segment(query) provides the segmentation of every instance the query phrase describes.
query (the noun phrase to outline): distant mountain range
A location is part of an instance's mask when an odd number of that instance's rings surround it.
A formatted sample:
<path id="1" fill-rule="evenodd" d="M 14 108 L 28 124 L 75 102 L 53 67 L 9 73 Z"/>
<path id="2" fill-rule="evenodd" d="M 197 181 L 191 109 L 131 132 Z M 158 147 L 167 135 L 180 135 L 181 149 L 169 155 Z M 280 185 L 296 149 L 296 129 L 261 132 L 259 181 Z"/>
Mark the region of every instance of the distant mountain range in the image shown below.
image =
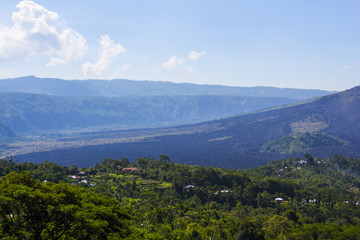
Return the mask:
<path id="1" fill-rule="evenodd" d="M 27 134 L 37 135 L 50 133 L 80 131 L 92 131 L 102 129 L 127 129 L 172 126 L 194 123 L 228 117 L 261 109 L 268 108 L 284 104 L 293 103 L 295 100 L 289 98 L 233 96 L 199 95 L 187 96 L 154 96 L 113 98 L 105 97 L 74 97 L 52 96 L 42 94 L 22 93 L 0 93 L 0 123 L 7 126 L 14 132 L 20 136 Z M 3 131 L 10 136 L 14 135 L 8 131 Z"/>
<path id="2" fill-rule="evenodd" d="M 74 131 L 91 131 L 108 129 L 112 130 L 157 127 L 164 127 L 196 123 L 229 117 L 262 109 L 293 103 L 297 101 L 329 94 L 331 92 L 319 90 L 287 89 L 268 87 L 232 87 L 208 85 L 184 84 L 179 84 L 167 82 L 119 80 L 66 80 L 28 76 L 17 78 L 0 80 L 0 122 L 5 130 L 0 131 L 0 137 L 11 137 L 15 134 L 21 137 L 25 134 L 38 135 L 45 135 L 63 132 L 70 133 Z"/>
<path id="3" fill-rule="evenodd" d="M 203 85 L 184 83 L 177 83 L 153 81 L 137 81 L 120 79 L 108 81 L 102 80 L 66 80 L 51 78 L 39 78 L 31 76 L 17 78 L 0 80 L 0 92 L 6 93 L 13 92 L 44 94 L 55 96 L 78 96 L 87 97 L 91 96 L 112 97 L 128 97 L 157 96 L 178 96 L 201 95 L 224 95 L 256 97 L 277 97 L 288 98 L 296 100 L 301 100 L 329 94 L 334 92 L 319 90 L 294 89 L 286 88 L 264 87 L 234 87 L 215 85 Z"/>
<path id="4" fill-rule="evenodd" d="M 75 163 L 79 166 L 92 166 L 106 157 L 119 158 L 125 157 L 134 160 L 138 157 L 156 157 L 160 154 L 167 154 L 173 162 L 197 164 L 205 166 L 217 166 L 234 168 L 259 166 L 272 159 L 285 158 L 291 156 L 302 156 L 305 152 L 314 156 L 327 157 L 337 154 L 342 154 L 355 157 L 360 157 L 360 87 L 356 87 L 349 90 L 315 99 L 305 103 L 247 114 L 225 119 L 172 128 L 107 132 L 79 135 L 71 139 L 58 139 L 63 145 L 46 149 L 46 144 L 37 146 L 44 151 L 17 155 L 18 161 L 42 161 L 46 159 L 66 165 Z M 79 143 L 79 139 L 87 142 L 75 148 L 75 143 Z"/>

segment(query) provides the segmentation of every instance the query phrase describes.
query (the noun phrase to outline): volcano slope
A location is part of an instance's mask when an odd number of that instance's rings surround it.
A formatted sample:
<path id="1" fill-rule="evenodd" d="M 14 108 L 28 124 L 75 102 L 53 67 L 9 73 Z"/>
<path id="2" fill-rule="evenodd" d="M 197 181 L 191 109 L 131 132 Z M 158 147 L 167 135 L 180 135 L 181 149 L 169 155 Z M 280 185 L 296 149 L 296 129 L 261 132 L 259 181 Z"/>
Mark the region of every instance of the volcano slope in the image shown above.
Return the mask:
<path id="1" fill-rule="evenodd" d="M 336 154 L 342 154 L 347 156 L 360 157 L 360 86 L 342 92 L 318 98 L 310 102 L 223 119 L 192 125 L 182 126 L 169 129 L 152 129 L 148 131 L 143 130 L 143 137 L 117 143 L 92 145 L 25 154 L 17 156 L 17 160 L 37 162 L 47 160 L 66 165 L 75 164 L 79 166 L 91 166 L 105 158 L 127 158 L 132 161 L 139 157 L 156 157 L 160 154 L 165 154 L 169 156 L 172 162 L 185 163 L 206 166 L 215 166 L 232 168 L 253 167 L 265 164 L 272 159 L 286 158 L 292 156 L 303 156 L 305 152 L 316 157 L 329 157 Z M 119 131 L 115 132 L 105 132 L 96 136 L 104 138 L 109 135 L 119 138 L 134 135 L 139 135 L 139 131 L 126 132 Z"/>

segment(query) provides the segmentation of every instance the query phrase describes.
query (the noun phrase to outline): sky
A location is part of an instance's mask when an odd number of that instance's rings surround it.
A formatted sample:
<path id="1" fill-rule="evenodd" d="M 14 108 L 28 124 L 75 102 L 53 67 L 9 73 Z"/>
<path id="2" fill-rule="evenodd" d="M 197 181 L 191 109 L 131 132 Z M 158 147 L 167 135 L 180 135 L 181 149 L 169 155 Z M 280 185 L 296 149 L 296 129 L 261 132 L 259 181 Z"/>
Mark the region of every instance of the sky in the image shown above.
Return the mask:
<path id="1" fill-rule="evenodd" d="M 360 0 L 208 0 L 100 0 L 47 0 L 25 1 L 4 0 L 0 2 L 0 79 L 31 75 L 47 78 L 59 78 L 71 80 L 96 79 L 121 79 L 163 81 L 234 86 L 271 86 L 285 88 L 294 88 L 336 90 L 340 91 L 360 85 Z"/>

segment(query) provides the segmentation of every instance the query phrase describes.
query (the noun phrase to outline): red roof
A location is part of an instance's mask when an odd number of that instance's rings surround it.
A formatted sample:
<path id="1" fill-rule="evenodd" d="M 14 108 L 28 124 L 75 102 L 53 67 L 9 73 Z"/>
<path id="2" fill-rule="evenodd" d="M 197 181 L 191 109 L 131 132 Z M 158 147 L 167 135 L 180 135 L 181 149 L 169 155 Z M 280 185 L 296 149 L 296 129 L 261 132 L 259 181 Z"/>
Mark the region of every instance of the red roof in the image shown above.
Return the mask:
<path id="1" fill-rule="evenodd" d="M 139 171 L 139 169 L 135 167 L 130 167 L 132 168 L 123 168 L 123 171 Z"/>

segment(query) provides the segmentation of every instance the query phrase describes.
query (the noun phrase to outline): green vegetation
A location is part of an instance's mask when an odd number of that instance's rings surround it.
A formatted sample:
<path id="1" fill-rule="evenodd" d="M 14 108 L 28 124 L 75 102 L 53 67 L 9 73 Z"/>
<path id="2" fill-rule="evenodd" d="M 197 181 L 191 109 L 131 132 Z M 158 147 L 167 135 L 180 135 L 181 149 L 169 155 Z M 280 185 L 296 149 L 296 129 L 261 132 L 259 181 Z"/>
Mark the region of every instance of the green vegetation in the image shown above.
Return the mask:
<path id="1" fill-rule="evenodd" d="M 56 184 L 49 182 L 41 182 L 31 177 L 29 172 L 16 173 L 12 172 L 0 181 L 0 235 L 1 239 L 118 239 L 128 235 L 128 227 L 124 224 L 128 217 L 124 212 L 115 199 L 103 195 L 88 191 L 80 187 L 73 187 L 68 184 L 62 183 Z"/>
<path id="2" fill-rule="evenodd" d="M 171 162 L 167 156 L 162 155 L 157 159 L 139 158 L 131 164 L 127 159 L 107 159 L 91 168 L 64 167 L 48 161 L 40 164 L 16 163 L 11 159 L 0 161 L 0 173 L 3 178 L 0 182 L 0 235 L 9 239 L 19 239 L 29 237 L 33 239 L 70 239 L 74 238 L 105 239 L 117 238 L 138 239 L 357 239 L 360 234 L 360 160 L 339 155 L 329 159 L 314 158 L 306 153 L 304 159 L 292 158 L 270 161 L 266 166 L 245 170 L 236 170 L 175 164 Z M 65 232 L 62 236 L 59 232 Z"/>
<path id="3" fill-rule="evenodd" d="M 260 152 L 279 153 L 284 154 L 301 153 L 306 152 L 313 148 L 324 147 L 340 146 L 346 144 L 346 142 L 338 139 L 328 134 L 324 133 L 311 133 L 308 132 L 304 133 L 298 133 L 290 135 L 286 135 L 275 139 L 268 142 L 263 145 Z"/>

